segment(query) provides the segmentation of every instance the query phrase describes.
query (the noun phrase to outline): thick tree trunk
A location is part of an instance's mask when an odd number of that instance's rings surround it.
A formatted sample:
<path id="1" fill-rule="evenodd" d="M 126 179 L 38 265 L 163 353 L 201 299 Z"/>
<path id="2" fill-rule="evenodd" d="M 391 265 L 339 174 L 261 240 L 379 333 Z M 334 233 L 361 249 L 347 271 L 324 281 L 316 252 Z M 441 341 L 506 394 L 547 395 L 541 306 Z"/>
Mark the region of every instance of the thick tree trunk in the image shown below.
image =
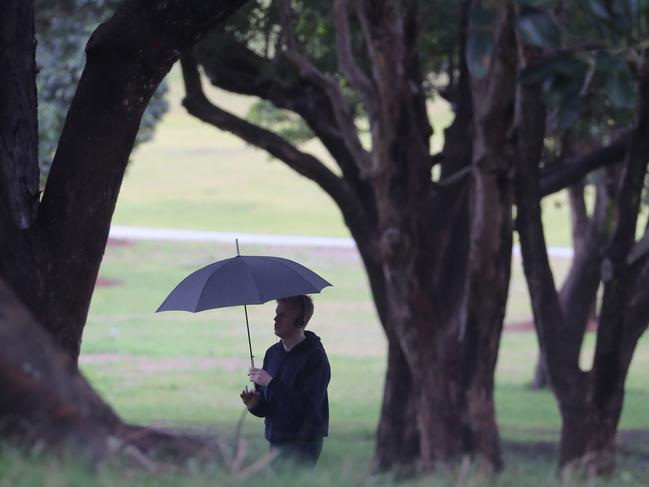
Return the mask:
<path id="1" fill-rule="evenodd" d="M 89 385 L 70 363 L 70 359 L 56 349 L 51 338 L 33 319 L 4 282 L 0 280 L 0 374 L 0 387 L 2 394 L 0 401 L 0 432 L 3 437 L 17 440 L 20 444 L 28 446 L 39 441 L 48 446 L 56 447 L 65 444 L 70 444 L 92 457 L 103 457 L 108 452 L 108 437 L 115 434 L 122 423 L 109 407 L 100 399 Z"/>
<path id="2" fill-rule="evenodd" d="M 644 72 L 639 84 L 639 100 L 636 126 L 632 134 L 617 196 L 615 229 L 602 264 L 602 277 L 604 288 L 593 367 L 590 373 L 590 383 L 585 395 L 586 409 L 584 416 L 591 422 L 592 427 L 577 441 L 562 434 L 562 439 L 570 443 L 570 447 L 562 445 L 561 468 L 578 458 L 585 458 L 599 473 L 610 474 L 615 467 L 615 437 L 623 404 L 624 386 L 631 360 L 640 335 L 647 325 L 646 316 L 637 313 L 634 298 L 634 288 L 645 285 L 646 275 L 640 266 L 644 260 L 636 261 L 628 259 L 634 246 L 640 199 L 649 160 L 649 141 L 646 136 L 649 126 L 649 75 Z M 564 419 L 563 428 L 573 430 L 584 420 L 571 416 Z"/>
<path id="3" fill-rule="evenodd" d="M 373 471 L 385 471 L 389 469 L 394 469 L 398 471 L 413 471 L 415 464 L 415 460 L 419 455 L 419 437 L 415 420 L 416 414 L 416 405 L 414 399 L 414 394 L 417 384 L 413 379 L 406 359 L 397 339 L 389 339 L 387 366 L 384 387 L 382 409 L 377 431 L 376 444 L 372 466 Z"/>
<path id="4" fill-rule="evenodd" d="M 8 160 L 6 151 L 0 150 L 2 166 L 2 191 L 10 204 L 0 209 L 0 270 L 20 298 L 76 365 L 82 334 L 118 193 L 142 114 L 152 94 L 173 63 L 203 35 L 243 4 L 245 0 L 151 2 L 143 0 L 129 0 L 120 5 L 113 17 L 96 30 L 86 47 L 87 63 L 67 117 L 35 223 L 28 219 L 36 205 L 36 194 L 33 190 L 33 178 L 24 176 L 23 159 L 34 159 L 27 169 L 29 175 L 34 171 L 36 143 L 32 133 L 35 119 L 34 70 L 19 63 L 21 80 L 10 78 L 11 88 L 19 90 L 18 101 L 25 100 L 25 113 L 32 113 L 25 136 L 2 120 L 0 138 L 14 148 L 10 155 L 20 160 Z M 25 22 L 25 30 L 15 50 L 26 49 L 26 36 L 32 51 L 27 57 L 33 66 L 33 38 L 24 9 L 18 9 L 18 18 L 2 16 L 3 29 L 15 21 Z M 1 102 L 13 106 L 12 93 L 2 84 L 0 90 Z"/>
<path id="5" fill-rule="evenodd" d="M 20 302 L 0 277 L 0 391 L 0 438 L 4 441 L 30 452 L 34 446 L 40 450 L 70 452 L 92 462 L 116 455 L 130 459 L 149 469 L 158 457 L 181 464 L 189 458 L 209 455 L 212 462 L 218 454 L 214 439 L 180 433 L 168 432 L 125 424 L 102 399 L 73 365 L 71 359 L 56 346 L 51 337 Z"/>
<path id="6" fill-rule="evenodd" d="M 617 427 L 623 402 L 623 390 L 608 394 L 605 404 L 596 404 L 593 400 L 582 397 L 573 399 L 569 404 L 562 405 L 560 409 L 562 418 L 562 425 L 559 455 L 559 469 L 562 475 L 571 475 L 573 471 L 589 466 L 593 466 L 598 474 L 611 474 L 615 466 L 615 446 Z M 588 382 L 590 386 L 581 389 L 584 394 L 592 393 L 592 382 Z"/>

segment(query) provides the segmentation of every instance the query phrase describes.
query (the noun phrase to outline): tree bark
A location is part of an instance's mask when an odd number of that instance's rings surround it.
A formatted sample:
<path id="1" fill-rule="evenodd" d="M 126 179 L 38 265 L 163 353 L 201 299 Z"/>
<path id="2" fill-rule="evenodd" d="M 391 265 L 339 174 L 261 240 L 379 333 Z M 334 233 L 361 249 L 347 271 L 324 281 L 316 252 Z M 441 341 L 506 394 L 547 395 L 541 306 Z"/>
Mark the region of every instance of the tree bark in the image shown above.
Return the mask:
<path id="1" fill-rule="evenodd" d="M 209 454 L 212 462 L 218 453 L 214 439 L 192 435 L 125 424 L 94 390 L 74 365 L 71 359 L 57 347 L 52 338 L 31 315 L 2 278 L 0 278 L 0 398 L 0 436 L 2 440 L 27 451 L 40 450 L 72 453 L 92 462 L 116 456 L 141 463 L 143 457 L 146 464 L 141 466 L 148 467 L 159 458 L 183 464 L 187 459 Z"/>
<path id="2" fill-rule="evenodd" d="M 25 189 L 16 169 L 21 161 L 13 161 L 12 165 L 2 156 L 3 175 L 13 172 L 3 180 L 3 191 L 13 203 L 2 211 L 0 243 L 0 270 L 32 313 L 76 365 L 89 305 L 108 235 L 111 217 L 142 114 L 151 96 L 174 62 L 203 35 L 243 4 L 245 0 L 151 2 L 143 0 L 129 0 L 121 5 L 112 17 L 94 32 L 86 48 L 87 62 L 66 120 L 36 220 L 23 224 L 34 203 L 23 203 L 33 184 L 28 181 Z M 36 141 L 34 137 L 14 138 L 17 154 L 34 154 Z M 23 82 L 12 82 L 12 88 L 34 87 L 34 71 L 22 70 Z M 7 126 L 2 124 L 2 138 L 13 137 Z M 11 94 L 3 89 L 0 93 L 6 99 L 11 99 Z M 30 111 L 35 118 L 33 101 Z M 30 97 L 19 95 L 18 100 Z M 17 47 L 25 48 L 25 41 Z"/>
<path id="3" fill-rule="evenodd" d="M 33 12 L 32 2 L 25 0 L 7 0 L 3 5 L 0 17 L 0 61 L 0 134 L 0 194 L 10 222 L 18 228 L 23 229 L 27 228 L 33 219 L 38 202 L 38 189 L 39 182 L 37 146 L 38 128 L 35 74 L 36 76 Z"/>
<path id="4" fill-rule="evenodd" d="M 4 281 L 0 282 L 0 383 L 3 392 L 0 402 L 0 432 L 3 437 L 16 440 L 20 445 L 29 446 L 41 440 L 47 447 L 59 447 L 65 444 L 72 444 L 79 451 L 85 451 L 90 457 L 102 457 L 107 454 L 109 437 L 117 431 L 122 422 L 99 397 L 71 364 L 71 360 L 56 348 L 51 338 L 20 303 Z"/>
<path id="5" fill-rule="evenodd" d="M 574 253 L 569 272 L 563 283 L 559 294 L 559 298 L 566 322 L 570 330 L 567 346 L 571 349 L 569 353 L 573 355 L 580 355 L 584 335 L 590 320 L 595 318 L 594 311 L 600 280 L 600 265 L 602 252 L 609 237 L 607 230 L 607 218 L 610 213 L 614 190 L 614 182 L 618 181 L 616 168 L 605 168 L 596 175 L 596 201 L 592 216 L 587 214 L 584 198 L 584 183 L 571 186 L 568 191 L 571 213 L 572 236 Z M 534 390 L 548 386 L 547 367 L 540 353 L 531 385 Z"/>
<path id="6" fill-rule="evenodd" d="M 463 342 L 462 387 L 466 403 L 465 434 L 471 443 L 483 470 L 501 470 L 502 464 L 499 435 L 496 421 L 494 399 L 494 376 L 509 287 L 513 226 L 512 214 L 513 196 L 513 142 L 510 137 L 514 119 L 514 101 L 510 94 L 515 91 L 517 71 L 517 48 L 514 30 L 513 13 L 510 8 L 502 7 L 498 10 L 497 36 L 492 64 L 485 80 L 474 80 L 475 137 L 473 146 L 471 216 L 471 230 L 465 310 L 459 338 Z"/>

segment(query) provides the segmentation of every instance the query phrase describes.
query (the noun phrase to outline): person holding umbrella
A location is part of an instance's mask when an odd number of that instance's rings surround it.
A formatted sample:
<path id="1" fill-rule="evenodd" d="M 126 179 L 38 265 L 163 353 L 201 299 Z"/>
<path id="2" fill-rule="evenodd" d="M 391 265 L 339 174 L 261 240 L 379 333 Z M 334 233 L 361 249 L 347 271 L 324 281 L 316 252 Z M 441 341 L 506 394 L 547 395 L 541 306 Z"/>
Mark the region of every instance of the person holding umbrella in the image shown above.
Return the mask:
<path id="1" fill-rule="evenodd" d="M 265 419 L 265 436 L 281 457 L 289 458 L 314 467 L 322 450 L 323 438 L 328 435 L 328 409 L 327 388 L 330 378 L 330 368 L 326 353 L 319 338 L 314 333 L 304 330 L 313 313 L 313 302 L 307 294 L 319 292 L 332 284 L 301 264 L 285 258 L 273 256 L 240 255 L 238 240 L 235 240 L 237 255 L 205 266 L 186 276 L 169 294 L 158 308 L 158 312 L 180 310 L 193 313 L 232 306 L 243 306 L 248 347 L 251 366 L 249 377 L 256 385 L 252 391 L 244 390 L 240 396 L 250 412 Z M 281 340 L 267 350 L 261 370 L 255 367 L 247 309 L 248 305 L 261 304 L 276 299 L 275 333 Z"/>
<path id="2" fill-rule="evenodd" d="M 265 438 L 269 441 L 271 448 L 279 453 L 276 461 L 291 460 L 301 465 L 313 468 L 318 461 L 323 445 L 323 438 L 328 435 L 328 423 L 329 415 L 327 389 L 331 374 L 327 355 L 319 337 L 314 333 L 305 329 L 314 312 L 313 300 L 305 294 L 277 300 L 274 331 L 281 340 L 267 349 L 262 368 L 250 367 L 248 376 L 255 385 L 252 390 L 244 389 L 240 396 L 251 414 L 265 419 Z"/>

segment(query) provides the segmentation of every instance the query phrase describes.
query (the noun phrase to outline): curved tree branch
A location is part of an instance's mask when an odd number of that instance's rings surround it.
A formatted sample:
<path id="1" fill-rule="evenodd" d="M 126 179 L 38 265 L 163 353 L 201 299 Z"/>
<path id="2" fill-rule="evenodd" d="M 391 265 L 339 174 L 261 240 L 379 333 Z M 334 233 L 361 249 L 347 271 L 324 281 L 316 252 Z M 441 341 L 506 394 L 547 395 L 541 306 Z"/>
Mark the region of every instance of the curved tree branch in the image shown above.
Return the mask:
<path id="1" fill-rule="evenodd" d="M 360 188 L 367 186 L 360 180 L 358 167 L 341 134 L 328 95 L 308 78 L 296 72 L 294 65 L 290 63 L 283 63 L 284 57 L 270 60 L 263 58 L 238 42 L 228 38 L 220 37 L 217 39 L 209 38 L 194 50 L 197 63 L 202 66 L 211 84 L 227 91 L 256 97 L 272 102 L 276 107 L 289 110 L 302 117 L 314 133 L 321 141 L 340 168 L 346 180 L 353 186 Z M 220 47 L 216 50 L 211 48 L 212 44 L 217 41 Z M 263 73 L 279 73 L 273 76 L 268 76 Z M 291 69 L 290 73 L 284 73 L 284 69 Z"/>
<path id="2" fill-rule="evenodd" d="M 540 190 L 541 196 L 546 196 L 561 190 L 580 181 L 590 172 L 601 167 L 620 163 L 624 160 L 627 151 L 630 132 L 626 132 L 608 145 L 595 150 L 592 152 L 582 156 L 569 159 L 564 163 L 542 169 L 540 175 Z"/>
<path id="3" fill-rule="evenodd" d="M 181 59 L 181 63 L 186 92 L 183 104 L 190 114 L 206 123 L 213 125 L 222 130 L 230 132 L 247 142 L 266 151 L 286 164 L 292 169 L 315 182 L 342 208 L 353 208 L 353 198 L 344 181 L 328 169 L 322 162 L 312 155 L 300 151 L 286 140 L 269 130 L 257 126 L 221 109 L 208 100 L 203 91 L 197 66 L 191 54 L 187 54 Z"/>

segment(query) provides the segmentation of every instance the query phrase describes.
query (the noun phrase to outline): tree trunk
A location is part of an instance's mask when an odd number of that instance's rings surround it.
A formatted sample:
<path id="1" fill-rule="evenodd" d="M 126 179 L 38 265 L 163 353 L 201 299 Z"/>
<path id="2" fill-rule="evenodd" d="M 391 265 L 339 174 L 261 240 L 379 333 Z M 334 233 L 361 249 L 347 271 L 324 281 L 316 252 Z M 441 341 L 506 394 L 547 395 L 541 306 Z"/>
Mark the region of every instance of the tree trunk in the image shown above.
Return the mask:
<path id="1" fill-rule="evenodd" d="M 494 375 L 509 289 L 513 227 L 512 215 L 513 195 L 512 173 L 513 169 L 513 145 L 510 134 L 514 118 L 514 104 L 510 94 L 515 91 L 517 66 L 516 41 L 513 24 L 513 13 L 509 7 L 500 7 L 497 11 L 498 16 L 493 60 L 488 73 L 483 80 L 474 80 L 473 87 L 475 139 L 473 143 L 472 184 L 469 212 L 471 224 L 466 288 L 458 338 L 462 344 L 461 381 L 460 389 L 464 395 L 462 402 L 466 404 L 463 418 L 465 449 L 474 453 L 482 471 L 499 471 L 503 466 L 494 403 Z"/>
<path id="2" fill-rule="evenodd" d="M 151 96 L 174 62 L 204 34 L 243 4 L 245 0 L 147 2 L 143 0 L 130 0 L 121 4 L 112 17 L 94 32 L 86 48 L 87 62 L 66 120 L 43 197 L 34 222 L 33 217 L 37 202 L 33 173 L 37 174 L 35 127 L 35 75 L 33 65 L 33 30 L 27 4 L 2 16 L 3 37 L 13 22 L 22 27 L 14 31 L 21 36 L 16 43 L 8 43 L 18 55 L 14 59 L 3 51 L 0 60 L 16 66 L 9 78 L 10 91 L 5 83 L 0 84 L 0 104 L 18 107 L 9 114 L 27 117 L 26 123 L 4 117 L 0 119 L 0 152 L 2 193 L 10 204 L 0 207 L 0 271 L 24 303 L 76 365 L 89 305 L 108 235 L 111 217 L 142 114 Z"/>
<path id="3" fill-rule="evenodd" d="M 405 357 L 395 337 L 388 340 L 388 355 L 381 413 L 377 431 L 376 444 L 372 465 L 372 471 L 385 471 L 391 469 L 408 472 L 413 471 L 415 466 L 415 460 L 419 455 L 419 440 L 416 422 L 412 419 L 416 417 L 416 405 L 414 401 L 414 391 L 418 385 L 414 381 Z"/>
<path id="4" fill-rule="evenodd" d="M 54 448 L 68 443 L 92 457 L 103 457 L 108 453 L 108 437 L 115 434 L 122 423 L 109 407 L 105 404 L 70 363 L 70 359 L 55 348 L 52 340 L 33 319 L 4 282 L 0 280 L 0 379 L 0 387 L 3 392 L 0 401 L 0 431 L 3 437 L 14 439 L 26 447 L 39 441 Z"/>
<path id="5" fill-rule="evenodd" d="M 73 365 L 71 359 L 56 347 L 50 335 L 33 318 L 0 277 L 0 398 L 0 436 L 2 440 L 27 451 L 41 450 L 71 453 L 91 462 L 117 456 L 133 460 L 149 469 L 159 456 L 182 465 L 190 458 L 208 454 L 211 462 L 219 452 L 214 443 L 214 439 L 125 424 L 102 399 Z"/>
<path id="6" fill-rule="evenodd" d="M 584 199 L 584 184 L 582 182 L 572 186 L 568 190 L 569 201 L 571 213 L 571 221 L 573 249 L 573 256 L 570 269 L 562 285 L 559 296 L 567 325 L 571 327 L 571 346 L 580 351 L 583 337 L 595 303 L 597 290 L 599 286 L 599 273 L 600 253 L 604 244 L 601 229 L 604 223 L 605 215 L 601 209 L 596 208 L 593 215 L 589 217 L 586 210 Z M 543 354 L 539 353 L 530 387 L 537 390 L 548 386 L 547 369 Z M 598 191 L 599 196 L 604 190 L 600 184 Z"/>
<path id="7" fill-rule="evenodd" d="M 355 13 L 360 29 L 359 36 L 371 69 L 356 61 L 349 30 L 346 0 L 335 0 L 333 9 L 339 69 L 359 96 L 370 127 L 371 149 L 361 144 L 355 124 L 355 107 L 350 106 L 337 78 L 321 72 L 302 52 L 292 28 L 290 2 L 285 0 L 279 3 L 285 49 L 273 59 L 262 58 L 239 42 L 228 53 L 202 45 L 195 54 L 211 81 L 219 87 L 260 97 L 301 116 L 327 148 L 341 170 L 341 176 L 333 175 L 319 159 L 302 152 L 273 132 L 245 121 L 211 104 L 201 92 L 196 69 L 186 70 L 186 107 L 194 115 L 265 150 L 317 184 L 332 197 L 341 210 L 363 258 L 376 306 L 389 343 L 383 404 L 373 464 L 378 471 L 393 467 L 431 469 L 437 464 L 465 454 L 477 456 L 494 471 L 502 464 L 493 403 L 493 377 L 508 285 L 511 244 L 511 160 L 492 155 L 493 162 L 475 184 L 483 189 L 481 202 L 498 205 L 493 218 L 487 210 L 477 210 L 482 222 L 475 229 L 477 250 L 483 242 L 489 250 L 475 257 L 471 272 L 467 263 L 471 210 L 469 201 L 474 125 L 470 77 L 461 53 L 457 117 L 451 132 L 453 141 L 445 146 L 440 181 L 431 181 L 430 129 L 419 61 L 418 4 L 386 0 L 357 2 Z M 498 131 L 498 142 L 511 125 L 511 100 L 499 106 L 489 121 Z M 474 298 L 490 304 L 484 328 L 480 325 L 481 309 L 474 305 L 470 326 L 466 326 L 470 274 Z M 464 46 L 470 1 L 464 1 L 463 25 L 460 37 Z M 488 263 L 489 278 L 481 286 L 478 275 L 481 263 Z M 503 80 L 498 70 L 493 87 Z"/>
<path id="8" fill-rule="evenodd" d="M 38 126 L 35 75 L 36 77 L 33 8 L 31 0 L 6 0 L 0 10 L 0 73 L 0 140 L 0 194 L 2 198 L 1 204 L 10 222 L 18 228 L 23 229 L 27 228 L 33 219 L 38 202 L 39 177 L 37 148 L 38 144 Z"/>

